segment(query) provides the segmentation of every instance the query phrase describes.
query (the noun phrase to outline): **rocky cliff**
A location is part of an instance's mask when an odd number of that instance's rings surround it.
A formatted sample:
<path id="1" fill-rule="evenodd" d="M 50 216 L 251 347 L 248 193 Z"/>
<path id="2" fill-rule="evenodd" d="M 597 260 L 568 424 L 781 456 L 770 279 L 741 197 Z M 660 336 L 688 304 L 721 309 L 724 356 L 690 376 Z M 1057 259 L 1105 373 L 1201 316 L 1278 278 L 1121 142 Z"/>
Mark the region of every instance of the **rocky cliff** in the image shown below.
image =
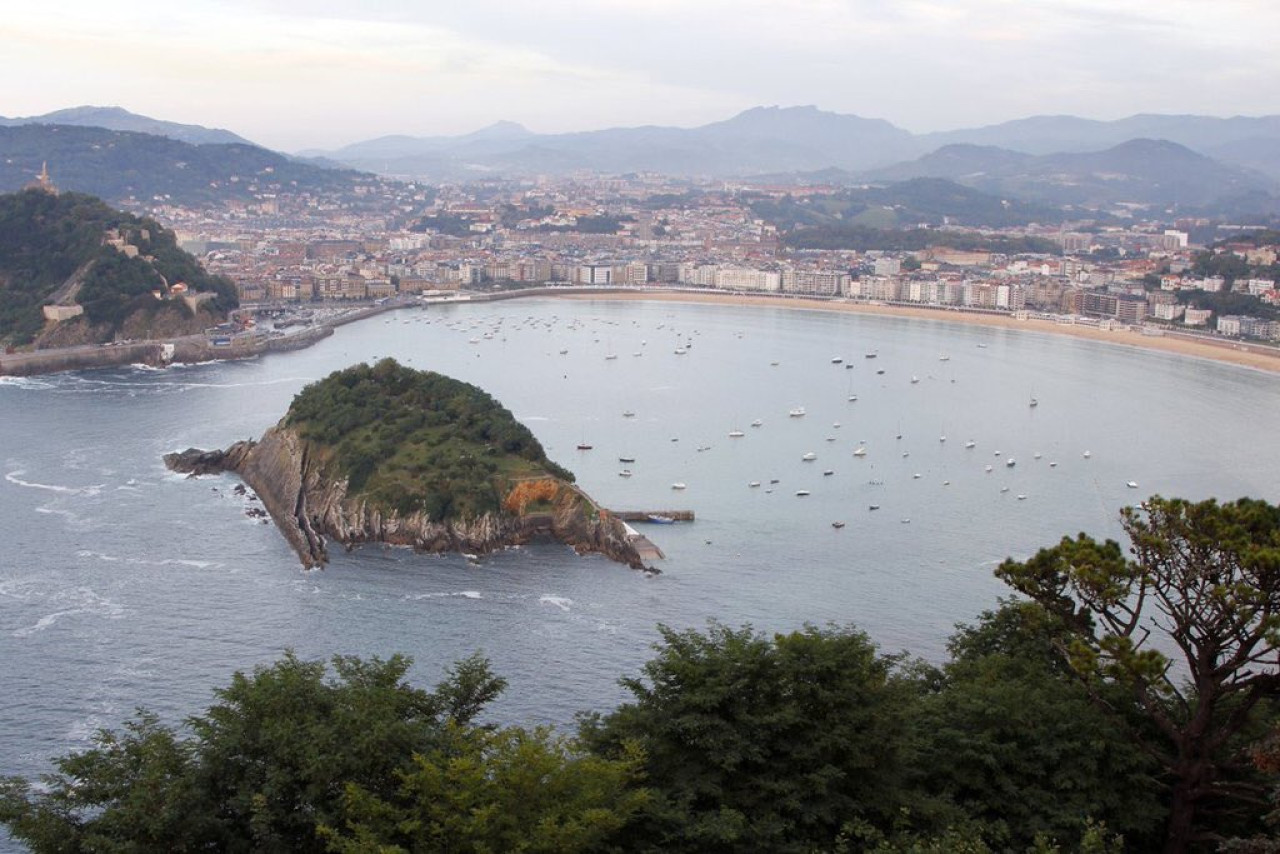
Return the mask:
<path id="1" fill-rule="evenodd" d="M 424 552 L 458 552 L 483 554 L 545 536 L 571 546 L 580 553 L 598 553 L 637 569 L 647 569 L 621 522 L 597 507 L 586 495 L 569 483 L 550 477 L 514 484 L 500 512 L 489 512 L 473 518 L 433 521 L 424 513 L 399 514 L 374 505 L 362 494 L 348 495 L 348 482 L 327 477 L 311 443 L 289 427 L 277 426 L 267 431 L 259 441 L 238 442 L 225 450 L 205 451 L 193 449 L 164 456 L 166 465 L 172 470 L 194 476 L 224 472 L 237 473 L 260 497 L 268 512 L 307 568 L 321 565 L 328 560 L 326 542 L 331 540 L 347 547 L 374 542 L 408 546 Z"/>

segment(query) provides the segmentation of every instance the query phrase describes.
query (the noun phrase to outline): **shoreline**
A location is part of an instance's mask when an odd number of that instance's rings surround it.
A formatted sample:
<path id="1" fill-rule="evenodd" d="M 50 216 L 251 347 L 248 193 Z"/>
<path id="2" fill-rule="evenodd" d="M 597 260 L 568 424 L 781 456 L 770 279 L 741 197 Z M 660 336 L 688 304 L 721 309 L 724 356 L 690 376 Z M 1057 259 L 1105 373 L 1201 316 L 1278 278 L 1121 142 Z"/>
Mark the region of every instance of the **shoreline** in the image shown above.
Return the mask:
<path id="1" fill-rule="evenodd" d="M 1038 318 L 1018 319 L 1010 315 L 957 311 L 944 309 L 854 302 L 798 297 L 780 297 L 718 293 L 668 292 L 650 290 L 552 294 L 558 299 L 580 300 L 599 299 L 633 301 L 640 300 L 748 306 L 766 306 L 791 310 L 809 310 L 866 314 L 1019 330 L 1086 339 L 1142 349 L 1200 358 L 1280 374 L 1280 348 L 1229 340 L 1216 341 L 1187 337 L 1175 332 L 1153 337 L 1126 329 L 1106 330 L 1088 326 L 1059 323 Z"/>
<path id="2" fill-rule="evenodd" d="M 1004 313 L 851 301 L 840 299 L 652 289 L 590 288 L 531 288 L 526 290 L 479 294 L 461 304 L 545 297 L 570 300 L 654 301 L 747 307 L 762 306 L 792 310 L 856 313 L 975 326 L 984 326 L 1078 338 L 1207 360 L 1272 373 L 1280 373 L 1280 348 L 1228 339 L 1215 340 L 1174 331 L 1159 335 L 1146 335 L 1126 328 L 1108 329 L 1031 317 L 1022 320 Z M 213 348 L 204 341 L 205 336 L 137 342 L 122 346 L 95 345 L 0 355 L 0 376 L 27 376 L 119 366 L 138 362 L 160 366 L 170 362 L 197 363 L 214 359 L 243 359 L 289 350 L 304 349 L 334 333 L 338 327 L 390 311 L 423 303 L 398 301 L 377 305 L 350 306 L 349 310 L 298 333 L 258 341 L 246 347 Z M 176 345 L 170 359 L 160 357 L 163 344 Z"/>

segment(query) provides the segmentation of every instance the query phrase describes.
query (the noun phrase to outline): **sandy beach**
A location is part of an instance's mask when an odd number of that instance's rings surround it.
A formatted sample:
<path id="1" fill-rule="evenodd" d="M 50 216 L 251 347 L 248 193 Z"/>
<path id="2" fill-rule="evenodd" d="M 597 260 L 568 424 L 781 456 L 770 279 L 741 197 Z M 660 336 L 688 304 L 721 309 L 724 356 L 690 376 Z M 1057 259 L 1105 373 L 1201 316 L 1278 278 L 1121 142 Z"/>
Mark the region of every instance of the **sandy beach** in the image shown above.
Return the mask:
<path id="1" fill-rule="evenodd" d="M 1280 349 L 1227 339 L 1207 340 L 1171 333 L 1160 336 L 1145 335 L 1125 329 L 1109 330 L 1032 318 L 1021 320 L 1013 316 L 845 301 L 711 293 L 669 292 L 651 290 L 631 292 L 572 293 L 556 296 L 565 299 L 641 300 L 757 306 L 788 309 L 851 312 L 930 320 L 940 322 L 990 326 L 1092 339 L 1109 343 L 1214 360 L 1280 374 Z"/>

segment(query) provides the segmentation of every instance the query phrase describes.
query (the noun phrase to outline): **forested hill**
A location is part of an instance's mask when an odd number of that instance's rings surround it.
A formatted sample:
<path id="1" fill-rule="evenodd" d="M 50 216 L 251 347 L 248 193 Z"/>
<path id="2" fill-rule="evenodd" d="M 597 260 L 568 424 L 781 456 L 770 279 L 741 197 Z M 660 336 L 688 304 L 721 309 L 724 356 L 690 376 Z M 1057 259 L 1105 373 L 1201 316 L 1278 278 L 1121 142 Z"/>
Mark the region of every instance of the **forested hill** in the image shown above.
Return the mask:
<path id="1" fill-rule="evenodd" d="M 348 495 L 361 494 L 386 511 L 401 514 L 425 513 L 433 521 L 473 518 L 503 509 L 519 480 L 550 477 L 571 482 L 574 475 L 549 460 L 535 436 L 495 399 L 477 387 L 433 372 L 412 370 L 386 358 L 373 366 L 362 364 L 335 373 L 303 389 L 294 400 L 283 423 L 314 445 L 314 452 L 324 457 L 327 476 L 348 479 Z"/>
<path id="2" fill-rule="evenodd" d="M 113 209 L 98 198 L 77 193 L 54 194 L 36 188 L 0 196 L 0 341 L 22 345 L 36 340 L 45 345 L 102 342 L 123 333 L 123 337 L 141 337 L 146 328 L 167 334 L 194 332 L 222 319 L 237 303 L 234 285 L 228 279 L 209 275 L 193 257 L 179 248 L 174 234 L 153 221 Z M 47 326 L 42 306 L 55 303 L 66 307 L 81 306 L 84 314 Z M 209 293 L 196 310 L 179 298 L 184 283 L 188 294 Z"/>
<path id="3" fill-rule="evenodd" d="M 327 169 L 290 159 L 272 151 L 248 144 L 191 144 L 151 134 L 65 125 L 29 125 L 0 128 L 0 191 L 12 191 L 27 185 L 47 161 L 55 182 L 61 189 L 89 193 L 122 205 L 130 199 L 148 203 L 158 199 L 182 205 L 196 205 L 229 200 L 248 201 L 264 194 L 343 192 L 368 177 L 354 171 Z"/>

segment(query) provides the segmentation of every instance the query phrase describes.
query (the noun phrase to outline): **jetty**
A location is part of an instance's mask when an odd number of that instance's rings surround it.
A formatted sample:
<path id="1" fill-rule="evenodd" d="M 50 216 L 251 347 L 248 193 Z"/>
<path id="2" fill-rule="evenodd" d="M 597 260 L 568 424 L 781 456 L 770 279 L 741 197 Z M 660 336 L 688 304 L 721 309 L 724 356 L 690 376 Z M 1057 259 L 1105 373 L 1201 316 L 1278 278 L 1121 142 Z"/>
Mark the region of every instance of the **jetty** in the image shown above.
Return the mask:
<path id="1" fill-rule="evenodd" d="M 693 510 L 608 510 L 611 515 L 625 522 L 648 522 L 653 517 L 661 517 L 680 522 L 692 522 L 696 518 Z"/>

